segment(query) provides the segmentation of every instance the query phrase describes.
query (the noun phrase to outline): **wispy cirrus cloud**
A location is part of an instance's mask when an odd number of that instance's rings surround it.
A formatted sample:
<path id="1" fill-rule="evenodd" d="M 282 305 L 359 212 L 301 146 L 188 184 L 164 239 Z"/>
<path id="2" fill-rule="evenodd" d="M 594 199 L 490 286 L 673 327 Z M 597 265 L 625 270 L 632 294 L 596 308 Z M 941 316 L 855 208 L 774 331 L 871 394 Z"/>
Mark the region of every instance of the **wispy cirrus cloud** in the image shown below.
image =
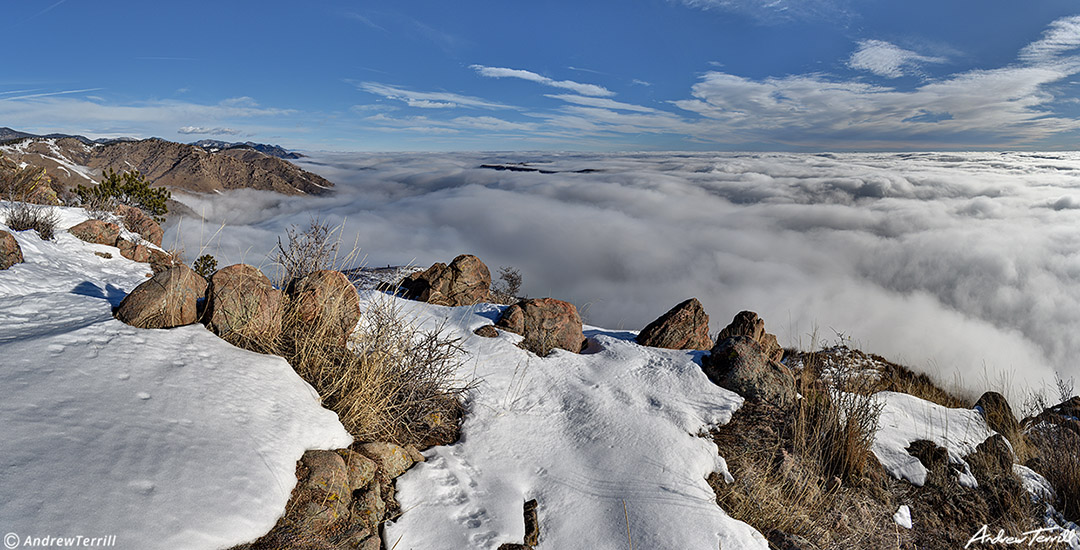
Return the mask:
<path id="1" fill-rule="evenodd" d="M 360 82 L 353 84 L 360 90 L 389 99 L 403 102 L 412 107 L 432 109 L 468 107 L 466 108 L 498 109 L 513 109 L 511 106 L 474 97 L 448 92 L 425 92 L 410 90 L 400 87 L 374 82 Z"/>
<path id="2" fill-rule="evenodd" d="M 85 89 L 69 90 L 34 93 L 23 93 L 23 95 L 15 95 L 11 97 L 0 97 L 0 101 L 16 101 L 30 99 L 53 96 L 67 95 L 91 92 L 102 90 L 104 88 L 87 88 Z M 24 92 L 32 92 L 36 90 L 25 90 Z M 21 93 L 19 92 L 5 92 L 8 93 Z"/>
<path id="3" fill-rule="evenodd" d="M 849 0 L 673 0 L 693 8 L 731 12 L 749 16 L 765 24 L 773 24 L 805 19 L 843 21 L 852 19 L 856 16 L 848 6 Z"/>
<path id="4" fill-rule="evenodd" d="M 848 66 L 854 69 L 865 70 L 880 76 L 891 78 L 895 78 L 919 72 L 921 65 L 943 63 L 947 60 L 942 57 L 928 56 L 919 54 L 913 51 L 901 48 L 889 42 L 878 40 L 863 40 L 858 43 L 858 48 L 851 56 L 848 61 Z"/>
<path id="5" fill-rule="evenodd" d="M 1026 46 L 1020 51 L 1019 58 L 1023 61 L 1030 63 L 1042 63 L 1051 61 L 1066 52 L 1080 48 L 1080 16 L 1073 16 L 1055 20 L 1044 33 L 1041 39 Z"/>
<path id="6" fill-rule="evenodd" d="M 616 94 L 602 86 L 566 80 L 555 80 L 527 70 L 486 66 L 473 64 L 469 67 L 482 76 L 493 78 L 516 78 L 530 81 L 553 87 L 567 89 L 582 95 L 608 97 Z"/>

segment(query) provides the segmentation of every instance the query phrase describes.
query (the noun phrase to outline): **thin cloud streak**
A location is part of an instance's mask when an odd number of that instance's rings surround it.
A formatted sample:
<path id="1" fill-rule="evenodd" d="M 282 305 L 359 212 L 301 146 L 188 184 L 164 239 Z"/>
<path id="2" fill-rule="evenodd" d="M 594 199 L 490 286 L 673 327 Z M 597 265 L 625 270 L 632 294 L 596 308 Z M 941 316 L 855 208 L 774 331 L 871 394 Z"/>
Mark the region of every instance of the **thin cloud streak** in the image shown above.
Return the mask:
<path id="1" fill-rule="evenodd" d="M 493 78 L 516 78 L 534 82 L 553 87 L 568 89 L 582 95 L 607 97 L 615 95 L 615 93 L 601 86 L 581 83 L 566 80 L 558 81 L 527 70 L 482 66 L 484 65 L 471 65 L 470 67 L 482 76 Z"/>

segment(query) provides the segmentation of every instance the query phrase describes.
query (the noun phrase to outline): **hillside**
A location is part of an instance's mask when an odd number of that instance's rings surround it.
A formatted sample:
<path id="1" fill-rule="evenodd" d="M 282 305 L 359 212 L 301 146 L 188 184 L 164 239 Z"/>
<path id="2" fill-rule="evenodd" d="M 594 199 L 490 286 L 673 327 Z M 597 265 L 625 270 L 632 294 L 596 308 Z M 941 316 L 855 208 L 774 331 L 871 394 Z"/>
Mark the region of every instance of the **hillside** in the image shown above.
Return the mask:
<path id="1" fill-rule="evenodd" d="M 69 189 L 92 181 L 105 170 L 124 171 L 136 169 L 142 172 L 153 185 L 200 193 L 206 193 L 245 188 L 268 190 L 290 195 L 327 193 L 334 184 L 279 158 L 248 148 L 237 148 L 211 153 L 200 147 L 154 139 L 87 144 L 73 137 L 60 138 L 30 138 L 0 146 L 0 153 L 16 162 L 44 168 L 58 186 Z"/>

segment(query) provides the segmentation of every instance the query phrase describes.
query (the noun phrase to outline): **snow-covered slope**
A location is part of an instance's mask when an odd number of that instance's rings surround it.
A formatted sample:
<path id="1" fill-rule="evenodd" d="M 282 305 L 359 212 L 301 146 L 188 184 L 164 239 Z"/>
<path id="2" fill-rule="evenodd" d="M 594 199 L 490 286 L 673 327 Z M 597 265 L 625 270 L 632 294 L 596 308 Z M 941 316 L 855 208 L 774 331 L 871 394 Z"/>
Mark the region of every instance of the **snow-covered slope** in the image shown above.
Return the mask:
<path id="1" fill-rule="evenodd" d="M 553 355 L 542 359 L 515 346 L 521 337 L 506 332 L 491 340 L 473 335 L 471 331 L 498 318 L 500 306 L 486 304 L 471 308 L 447 308 L 404 301 L 400 304 L 421 323 L 444 323 L 463 339 L 471 359 L 464 371 L 476 381 L 459 443 L 426 451 L 427 460 L 398 479 L 398 496 L 405 514 L 387 527 L 387 545 L 402 549 L 493 549 L 506 542 L 521 542 L 524 534 L 523 502 L 537 498 L 542 548 L 624 549 L 631 539 L 635 548 L 768 548 L 765 538 L 746 524 L 730 518 L 719 507 L 705 477 L 724 466 L 711 439 L 696 436 L 710 426 L 726 422 L 743 401 L 737 394 L 711 384 L 694 358 L 702 353 L 642 347 L 633 342 L 633 334 L 586 327 L 591 347 L 582 355 L 557 350 Z M 365 300 L 392 299 L 384 294 L 365 292 Z"/>
<path id="2" fill-rule="evenodd" d="M 167 330 L 138 330 L 113 319 L 109 310 L 146 277 L 148 266 L 123 259 L 114 247 L 87 244 L 62 231 L 49 243 L 31 231 L 15 233 L 26 260 L 0 274 L 0 527 L 21 537 L 64 536 L 115 537 L 115 549 L 216 549 L 251 540 L 268 531 L 282 512 L 295 482 L 295 464 L 306 449 L 345 447 L 352 441 L 333 413 L 320 407 L 317 394 L 280 358 L 252 353 L 230 346 L 199 325 Z M 62 228 L 81 222 L 80 210 L 63 209 Z M 113 259 L 98 258 L 93 251 L 111 252 Z"/>

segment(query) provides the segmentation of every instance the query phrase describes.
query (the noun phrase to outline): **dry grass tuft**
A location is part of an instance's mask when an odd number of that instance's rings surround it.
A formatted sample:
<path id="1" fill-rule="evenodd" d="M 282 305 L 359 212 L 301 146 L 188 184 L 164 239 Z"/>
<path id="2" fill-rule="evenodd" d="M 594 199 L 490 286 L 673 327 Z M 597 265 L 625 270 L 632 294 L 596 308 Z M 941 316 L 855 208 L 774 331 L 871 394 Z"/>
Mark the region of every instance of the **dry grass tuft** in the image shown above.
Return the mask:
<path id="1" fill-rule="evenodd" d="M 971 408 L 974 404 L 973 400 L 956 392 L 944 389 L 937 384 L 927 374 L 917 373 L 904 366 L 886 360 L 876 355 L 870 356 L 886 365 L 882 371 L 876 391 L 891 391 L 905 393 L 950 408 Z"/>
<path id="2" fill-rule="evenodd" d="M 455 440 L 458 425 L 463 413 L 461 399 L 469 386 L 456 378 L 464 353 L 459 341 L 448 336 L 444 327 L 418 328 L 391 299 L 373 301 L 363 313 L 359 327 L 351 337 L 348 349 L 339 343 L 340 329 L 335 322 L 325 322 L 315 326 L 301 320 L 299 314 L 287 307 L 283 327 L 283 336 L 276 345 L 276 351 L 287 359 L 297 372 L 318 391 L 326 407 L 336 412 L 345 428 L 360 441 L 388 441 L 404 445 L 411 443 L 423 447 Z M 335 318 L 332 312 L 327 318 Z"/>

